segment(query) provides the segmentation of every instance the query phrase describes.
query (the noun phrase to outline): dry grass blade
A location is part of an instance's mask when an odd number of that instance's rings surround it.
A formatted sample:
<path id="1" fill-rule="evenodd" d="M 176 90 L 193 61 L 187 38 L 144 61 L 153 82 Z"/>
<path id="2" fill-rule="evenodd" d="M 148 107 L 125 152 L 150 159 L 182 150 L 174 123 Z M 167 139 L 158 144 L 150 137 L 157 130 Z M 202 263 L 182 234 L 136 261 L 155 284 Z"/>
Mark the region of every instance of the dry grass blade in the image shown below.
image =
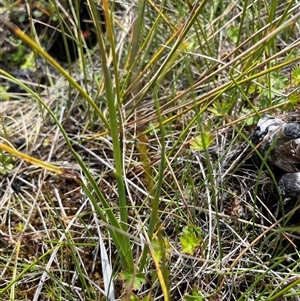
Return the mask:
<path id="1" fill-rule="evenodd" d="M 255 142 L 252 134 L 262 113 L 268 113 L 289 122 L 300 122 L 299 111 L 300 58 L 299 51 L 299 3 L 292 1 L 277 2 L 251 1 L 168 1 L 158 2 L 139 0 L 128 2 L 62 0 L 45 2 L 19 1 L 19 6 L 12 7 L 8 0 L 0 20 L 6 27 L 0 33 L 0 210 L 0 292 L 2 300 L 68 300 L 73 301 L 136 300 L 277 300 L 299 301 L 300 244 L 298 210 L 298 200 L 281 195 L 277 184 L 283 173 L 267 159 L 270 152 L 259 153 L 262 141 Z M 16 49 L 26 48 L 25 57 L 31 52 L 38 75 L 40 64 L 52 81 L 40 82 L 32 72 L 27 74 L 28 60 L 24 63 L 18 56 L 17 73 L 12 64 L 17 55 L 8 51 L 13 44 Z M 62 42 L 66 61 L 55 60 L 52 45 L 57 45 L 55 38 Z M 16 9 L 23 18 L 13 18 Z M 71 63 L 73 47 L 77 56 Z"/>

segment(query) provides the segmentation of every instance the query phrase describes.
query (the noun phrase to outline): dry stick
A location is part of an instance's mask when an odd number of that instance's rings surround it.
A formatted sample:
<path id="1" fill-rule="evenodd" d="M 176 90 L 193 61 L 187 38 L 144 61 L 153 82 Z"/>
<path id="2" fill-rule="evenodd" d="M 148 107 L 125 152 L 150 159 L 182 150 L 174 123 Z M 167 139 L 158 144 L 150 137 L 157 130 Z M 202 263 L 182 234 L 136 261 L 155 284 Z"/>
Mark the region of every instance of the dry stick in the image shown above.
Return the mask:
<path id="1" fill-rule="evenodd" d="M 300 203 L 299 205 L 290 211 L 282 217 L 279 220 L 269 227 L 255 239 L 241 252 L 233 262 L 230 267 L 229 266 L 228 272 L 231 272 L 233 268 L 237 263 L 249 249 L 253 246 L 265 235 L 271 230 L 276 227 L 279 223 L 283 221 L 284 218 L 293 213 L 299 209 L 300 209 Z M 220 291 L 223 286 L 225 281 L 225 277 L 224 277 L 221 282 L 219 288 L 218 293 L 220 293 Z"/>

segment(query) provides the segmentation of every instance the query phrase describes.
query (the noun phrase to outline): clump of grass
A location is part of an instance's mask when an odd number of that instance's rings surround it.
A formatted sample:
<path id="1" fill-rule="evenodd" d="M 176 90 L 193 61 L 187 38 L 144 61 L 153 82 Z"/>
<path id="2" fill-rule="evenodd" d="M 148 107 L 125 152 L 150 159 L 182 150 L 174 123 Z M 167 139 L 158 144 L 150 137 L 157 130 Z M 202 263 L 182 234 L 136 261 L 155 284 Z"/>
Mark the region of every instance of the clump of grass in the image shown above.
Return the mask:
<path id="1" fill-rule="evenodd" d="M 7 95 L 19 102 L 1 102 L 1 147 L 15 157 L 12 170 L 2 179 L 1 200 L 1 229 L 10 245 L 1 255 L 1 272 L 0 293 L 8 299 L 53 300 L 155 300 L 275 300 L 280 297 L 286 300 L 296 300 L 299 293 L 297 235 L 294 215 L 299 206 L 284 203 L 276 187 L 276 174 L 269 173 L 253 163 L 251 155 L 255 150 L 249 138 L 259 117 L 266 112 L 282 116 L 297 109 L 298 81 L 298 4 L 293 1 L 278 5 L 274 0 L 268 5 L 262 1 L 252 2 L 208 2 L 194 3 L 179 1 L 156 4 L 142 0 L 132 3 L 89 2 L 88 11 L 98 43 L 93 49 L 88 49 L 79 26 L 79 1 L 73 1 L 69 12 L 55 0 L 51 2 L 62 22 L 68 18 L 67 30 L 75 33 L 73 37 L 78 48 L 79 60 L 67 66 L 56 61 L 41 45 L 38 34 L 24 33 L 8 20 L 1 18 L 7 28 L 59 73 L 53 86 L 37 92 L 4 70 L 0 70 L 1 77 L 14 82 L 27 92 L 27 96 Z M 106 32 L 103 32 L 99 9 L 105 17 Z M 36 20 L 30 19 L 30 26 L 34 28 Z"/>

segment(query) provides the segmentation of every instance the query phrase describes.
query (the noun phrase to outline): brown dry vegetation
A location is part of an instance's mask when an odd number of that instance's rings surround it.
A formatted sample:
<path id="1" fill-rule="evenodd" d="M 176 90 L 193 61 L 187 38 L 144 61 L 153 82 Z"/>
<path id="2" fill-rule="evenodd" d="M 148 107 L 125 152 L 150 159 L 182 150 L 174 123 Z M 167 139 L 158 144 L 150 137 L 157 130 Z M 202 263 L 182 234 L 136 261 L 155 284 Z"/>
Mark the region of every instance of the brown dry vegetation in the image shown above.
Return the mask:
<path id="1" fill-rule="evenodd" d="M 143 27 L 136 56 L 130 57 L 136 33 L 134 19 L 141 14 L 141 2 L 109 5 L 111 16 L 107 26 L 113 26 L 115 44 L 111 44 L 109 33 L 104 33 L 107 63 L 112 79 L 116 111 L 127 213 L 128 229 L 124 231 L 116 171 L 116 145 L 111 130 L 88 100 L 58 70 L 48 69 L 55 82 L 45 81 L 41 87 L 31 76 L 24 81 L 34 90 L 0 91 L 0 142 L 38 159 L 61 168 L 62 174 L 52 172 L 1 150 L 0 225 L 3 246 L 0 256 L 0 300 L 106 300 L 148 300 L 299 300 L 298 200 L 283 200 L 277 189 L 278 171 L 263 167 L 249 139 L 260 115 L 265 111 L 288 120 L 298 120 L 298 87 L 292 74 L 300 56 L 295 43 L 299 43 L 298 2 L 274 3 L 254 2 L 247 8 L 244 2 L 217 1 L 198 3 L 172 1 L 164 3 L 145 2 Z M 107 84 L 100 58 L 98 46 L 85 50 L 86 56 L 68 65 L 64 62 L 58 62 L 87 93 L 109 124 L 112 117 L 108 105 Z M 121 253 L 112 236 L 112 229 L 130 240 L 130 255 L 135 263 L 133 267 L 125 266 Z M 195 150 L 190 147 L 195 138 L 205 140 L 206 135 L 215 138 L 210 146 Z M 108 211 L 97 191 L 101 193 L 121 226 L 117 230 L 107 215 Z M 191 252 L 185 251 L 182 240 L 187 227 L 195 232 L 190 236 Z M 190 26 L 173 57 L 166 59 L 176 44 L 177 38 Z M 281 26 L 282 30 L 264 42 L 264 38 Z M 2 86 L 7 85 L 7 74 L 1 72 Z M 272 83 L 284 77 L 283 85 L 276 86 Z M 114 64 L 113 50 L 116 54 L 118 66 Z M 147 245 L 149 252 L 143 257 Z M 151 228 L 155 220 L 152 236 Z"/>

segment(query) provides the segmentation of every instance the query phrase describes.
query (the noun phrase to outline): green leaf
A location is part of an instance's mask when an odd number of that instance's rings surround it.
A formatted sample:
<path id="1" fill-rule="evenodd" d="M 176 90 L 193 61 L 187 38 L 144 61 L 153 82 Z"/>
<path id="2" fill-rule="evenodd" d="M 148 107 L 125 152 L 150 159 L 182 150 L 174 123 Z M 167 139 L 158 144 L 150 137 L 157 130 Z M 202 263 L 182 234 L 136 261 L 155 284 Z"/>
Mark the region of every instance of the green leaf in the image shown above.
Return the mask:
<path id="1" fill-rule="evenodd" d="M 271 81 L 272 87 L 273 87 L 278 90 L 280 91 L 286 87 L 287 86 L 288 78 L 285 76 L 280 76 L 276 74 L 272 74 Z"/>
<path id="2" fill-rule="evenodd" d="M 125 279 L 126 286 L 127 288 L 136 289 L 140 289 L 143 283 L 145 283 L 145 278 L 144 274 L 140 273 L 136 273 L 129 271 L 125 271 L 121 273 L 121 277 L 124 281 Z"/>
<path id="3" fill-rule="evenodd" d="M 260 94 L 262 92 L 262 88 L 259 86 L 255 84 L 254 84 L 250 86 L 248 90 L 248 93 L 251 94 Z"/>
<path id="4" fill-rule="evenodd" d="M 215 117 L 222 117 L 230 111 L 232 104 L 229 102 L 222 102 L 216 101 L 213 105 L 213 106 L 207 109 L 215 115 Z"/>
<path id="5" fill-rule="evenodd" d="M 192 226 L 188 226 L 184 228 L 182 233 L 180 237 L 180 241 L 182 245 L 182 247 L 181 251 L 184 253 L 186 253 L 192 255 L 197 247 L 199 246 L 202 240 L 201 237 L 201 232 L 200 228 Z"/>
<path id="6" fill-rule="evenodd" d="M 196 290 L 193 290 L 192 293 L 192 295 L 185 295 L 184 297 L 184 301 L 202 301 L 203 299 Z"/>
<path id="7" fill-rule="evenodd" d="M 293 84 L 298 85 L 300 82 L 300 66 L 296 66 L 292 73 Z"/>
<path id="8" fill-rule="evenodd" d="M 168 240 L 166 237 L 162 238 L 155 237 L 152 241 L 154 252 L 158 261 L 159 261 L 168 256 L 172 249 Z"/>
<path id="9" fill-rule="evenodd" d="M 299 103 L 300 99 L 300 95 L 296 93 L 292 93 L 294 94 L 289 95 L 288 99 L 290 103 L 290 104 L 295 105 Z"/>
<path id="10" fill-rule="evenodd" d="M 0 153 L 0 175 L 6 175 L 6 172 L 12 170 L 14 167 L 14 161 L 13 157 L 9 155 L 5 155 L 2 153 Z"/>
<path id="11" fill-rule="evenodd" d="M 239 32 L 239 28 L 237 27 L 233 27 L 235 28 L 230 28 L 228 32 L 228 35 L 231 40 L 232 40 L 232 42 L 236 43 L 238 39 Z"/>
<path id="12" fill-rule="evenodd" d="M 203 132 L 202 135 L 200 135 L 194 138 L 194 139 L 191 143 L 191 148 L 197 151 L 202 151 L 208 148 L 214 140 L 216 138 L 209 132 Z"/>

